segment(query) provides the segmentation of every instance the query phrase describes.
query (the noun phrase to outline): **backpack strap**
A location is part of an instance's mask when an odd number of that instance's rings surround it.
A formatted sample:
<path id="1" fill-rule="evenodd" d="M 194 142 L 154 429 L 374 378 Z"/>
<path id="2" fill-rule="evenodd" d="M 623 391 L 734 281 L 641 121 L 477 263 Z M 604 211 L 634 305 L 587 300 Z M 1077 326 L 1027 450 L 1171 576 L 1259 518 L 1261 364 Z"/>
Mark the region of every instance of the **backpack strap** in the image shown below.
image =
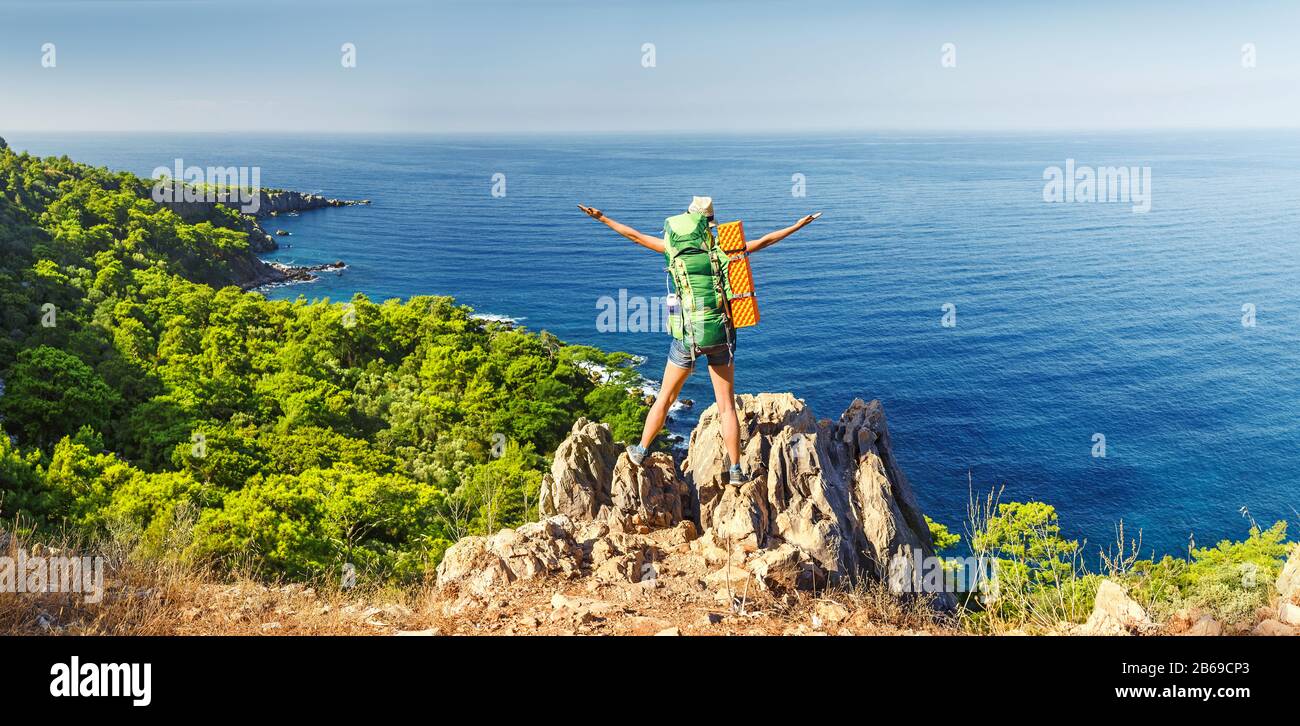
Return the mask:
<path id="1" fill-rule="evenodd" d="M 698 354 L 694 330 L 694 322 L 688 312 L 694 313 L 695 309 L 694 294 L 689 281 L 689 276 L 685 268 L 685 263 L 678 258 L 674 258 L 677 273 L 674 277 L 675 281 L 681 281 L 677 288 L 682 309 L 682 320 L 683 342 L 693 364 Z"/>
<path id="2" fill-rule="evenodd" d="M 715 288 L 725 322 L 728 352 L 733 364 L 734 358 L 735 328 L 731 312 L 726 273 L 722 266 L 716 253 L 721 253 L 720 248 L 716 247 L 710 253 L 713 267 Z"/>

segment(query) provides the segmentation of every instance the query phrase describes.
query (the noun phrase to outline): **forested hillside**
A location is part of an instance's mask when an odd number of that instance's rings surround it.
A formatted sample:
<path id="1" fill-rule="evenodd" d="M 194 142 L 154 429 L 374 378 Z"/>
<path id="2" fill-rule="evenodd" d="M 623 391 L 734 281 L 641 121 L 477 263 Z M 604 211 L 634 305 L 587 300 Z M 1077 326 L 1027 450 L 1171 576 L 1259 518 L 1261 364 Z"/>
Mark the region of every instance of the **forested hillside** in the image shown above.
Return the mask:
<path id="1" fill-rule="evenodd" d="M 0 509 L 5 529 L 53 531 L 87 540 L 107 535 L 204 561 L 241 563 L 269 576 L 335 576 L 349 563 L 370 580 L 408 580 L 428 571 L 454 539 L 522 521 L 533 513 L 545 459 L 580 415 L 612 423 L 621 438 L 638 431 L 643 404 L 627 391 L 634 378 L 630 356 L 565 345 L 553 337 L 480 321 L 445 296 L 375 303 L 359 295 L 347 303 L 274 302 L 232 286 L 235 267 L 252 256 L 236 215 L 191 225 L 150 199 L 151 181 L 59 159 L 16 154 L 0 143 Z M 610 383 L 594 384 L 587 369 L 593 363 L 615 371 Z"/>

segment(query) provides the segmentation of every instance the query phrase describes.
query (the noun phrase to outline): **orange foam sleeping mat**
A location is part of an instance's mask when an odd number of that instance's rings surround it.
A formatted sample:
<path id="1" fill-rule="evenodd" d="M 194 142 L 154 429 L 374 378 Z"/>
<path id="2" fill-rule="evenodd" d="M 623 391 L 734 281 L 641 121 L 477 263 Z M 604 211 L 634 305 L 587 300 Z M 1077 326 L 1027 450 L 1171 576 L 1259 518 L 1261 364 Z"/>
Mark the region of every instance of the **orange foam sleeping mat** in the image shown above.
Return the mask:
<path id="1" fill-rule="evenodd" d="M 717 229 L 717 238 L 719 246 L 729 256 L 728 276 L 731 289 L 730 312 L 734 327 L 738 328 L 756 325 L 760 319 L 752 273 L 747 253 L 742 221 L 735 221 L 719 225 Z"/>

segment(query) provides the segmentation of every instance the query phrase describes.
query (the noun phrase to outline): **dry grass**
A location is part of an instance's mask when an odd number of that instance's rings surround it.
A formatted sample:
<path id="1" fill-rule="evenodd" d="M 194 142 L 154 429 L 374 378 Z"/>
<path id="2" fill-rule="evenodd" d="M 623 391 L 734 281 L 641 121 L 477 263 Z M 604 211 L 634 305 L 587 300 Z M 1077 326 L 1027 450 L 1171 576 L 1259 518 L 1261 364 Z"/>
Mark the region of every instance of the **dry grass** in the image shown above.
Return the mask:
<path id="1" fill-rule="evenodd" d="M 444 634 L 469 635 L 653 635 L 668 631 L 682 635 L 918 635 L 957 634 L 954 630 L 936 619 L 921 603 L 904 603 L 875 585 L 832 590 L 814 595 L 802 592 L 783 596 L 756 595 L 738 612 L 718 603 L 712 592 L 667 579 L 653 589 L 633 583 L 597 584 L 592 581 L 545 579 L 514 583 L 486 600 L 459 600 L 454 593 L 434 597 L 422 612 L 430 616 L 425 626 Z M 579 608 L 555 607 L 552 600 L 557 595 L 584 604 Z"/>
<path id="2" fill-rule="evenodd" d="M 106 541 L 91 550 L 66 537 L 51 544 L 0 531 L 0 556 L 53 557 L 95 556 L 103 559 L 103 591 L 100 597 L 81 592 L 0 592 L 0 634 L 62 635 L 127 635 L 372 634 L 389 633 L 405 628 L 415 614 L 408 603 L 419 595 L 395 590 L 352 591 L 301 584 L 264 583 L 246 575 L 219 574 L 211 568 L 182 562 L 172 557 L 143 557 L 133 554 L 128 542 Z"/>
<path id="3" fill-rule="evenodd" d="M 720 594 L 686 572 L 668 572 L 653 585 L 600 582 L 592 578 L 565 579 L 547 578 L 513 583 L 485 599 L 461 598 L 455 591 L 439 592 L 431 583 L 404 589 L 345 590 L 321 583 L 266 583 L 244 574 L 225 574 L 172 557 L 142 557 L 129 537 L 99 544 L 91 554 L 71 540 L 41 542 L 0 532 L 0 553 L 17 559 L 20 550 L 31 556 L 94 554 L 104 559 L 104 594 L 98 602 L 89 602 L 81 592 L 0 593 L 0 634 L 39 635 L 390 635 L 405 632 L 428 634 L 534 634 L 651 635 L 670 629 L 685 635 L 880 635 L 953 633 L 952 626 L 936 620 L 923 601 L 899 599 L 880 586 L 866 583 L 815 593 L 774 594 L 750 589 L 741 608 L 729 609 Z M 584 612 L 552 606 L 556 594 L 595 604 Z"/>

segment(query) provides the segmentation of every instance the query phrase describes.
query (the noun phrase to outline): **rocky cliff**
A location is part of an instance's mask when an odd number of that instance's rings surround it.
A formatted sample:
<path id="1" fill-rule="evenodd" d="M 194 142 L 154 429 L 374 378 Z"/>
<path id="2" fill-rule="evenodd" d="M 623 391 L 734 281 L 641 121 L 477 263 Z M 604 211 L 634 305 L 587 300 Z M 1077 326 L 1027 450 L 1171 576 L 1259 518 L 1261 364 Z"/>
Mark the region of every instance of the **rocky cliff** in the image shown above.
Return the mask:
<path id="1" fill-rule="evenodd" d="M 324 208 L 363 205 L 371 204 L 369 200 L 343 200 L 289 190 L 259 190 L 255 214 L 242 213 L 245 203 L 233 197 L 233 192 L 216 193 L 214 201 L 167 201 L 161 203 L 174 211 L 186 222 L 209 221 L 213 207 L 218 205 L 241 212 L 243 227 L 249 236 L 251 250 L 258 253 L 271 252 L 279 247 L 274 238 L 261 224 L 261 220 L 285 214 Z M 254 207 L 252 199 L 247 208 Z"/>
<path id="2" fill-rule="evenodd" d="M 261 190 L 256 216 L 260 218 L 277 216 L 281 214 L 331 207 L 370 205 L 370 200 L 345 200 L 326 197 L 321 195 L 290 190 Z"/>
<path id="3" fill-rule="evenodd" d="M 690 438 L 688 452 L 681 468 L 665 453 L 651 454 L 641 468 L 632 464 L 604 425 L 580 419 L 558 449 L 541 487 L 539 509 L 545 520 L 489 537 L 467 537 L 449 549 L 438 571 L 438 587 L 458 589 L 468 597 L 490 597 L 499 585 L 545 576 L 637 583 L 675 578 L 716 591 L 717 601 L 735 607 L 743 592 L 784 592 L 886 580 L 895 592 L 920 592 L 912 564 L 934 554 L 930 534 L 911 487 L 893 457 L 888 430 L 880 403 L 855 400 L 837 421 L 818 420 L 803 402 L 788 394 L 740 395 L 736 401 L 742 440 L 742 466 L 749 478 L 742 487 L 724 484 L 725 459 L 716 406 L 705 410 Z M 956 603 L 950 594 L 935 591 L 924 599 L 936 609 L 949 609 Z"/>

